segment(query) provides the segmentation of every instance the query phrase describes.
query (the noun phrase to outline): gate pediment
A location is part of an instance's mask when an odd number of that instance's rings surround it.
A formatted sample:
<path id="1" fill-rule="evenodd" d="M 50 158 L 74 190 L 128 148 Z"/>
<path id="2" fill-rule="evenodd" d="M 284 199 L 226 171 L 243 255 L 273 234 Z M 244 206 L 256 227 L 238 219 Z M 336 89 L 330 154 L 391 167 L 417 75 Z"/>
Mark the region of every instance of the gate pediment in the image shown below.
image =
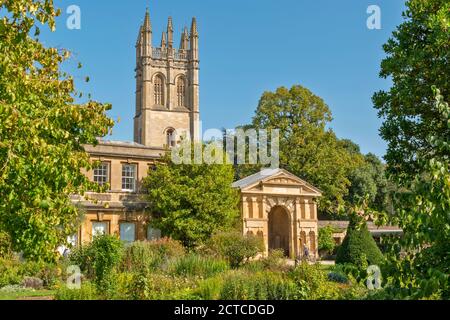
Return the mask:
<path id="1" fill-rule="evenodd" d="M 272 170 L 264 170 L 258 173 L 238 181 L 233 184 L 233 187 L 238 188 L 243 192 L 251 192 L 276 195 L 294 195 L 298 196 L 301 195 L 315 197 L 319 197 L 323 194 L 319 189 L 289 172 L 282 169 L 276 169 Z"/>

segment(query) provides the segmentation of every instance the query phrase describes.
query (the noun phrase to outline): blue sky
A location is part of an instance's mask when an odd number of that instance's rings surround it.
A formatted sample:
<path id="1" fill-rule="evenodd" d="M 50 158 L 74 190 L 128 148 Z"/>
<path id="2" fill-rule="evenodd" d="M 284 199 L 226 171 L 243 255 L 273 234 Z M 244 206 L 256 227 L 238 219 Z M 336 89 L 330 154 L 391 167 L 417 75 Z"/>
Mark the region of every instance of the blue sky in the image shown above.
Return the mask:
<path id="1" fill-rule="evenodd" d="M 78 89 L 92 94 L 93 99 L 113 103 L 112 117 L 122 119 L 115 127 L 111 139 L 122 140 L 132 140 L 133 128 L 135 82 L 134 78 L 135 56 L 134 47 L 139 27 L 145 14 L 145 8 L 149 5 L 153 29 L 154 44 L 159 44 L 162 31 L 166 28 L 168 15 L 173 16 L 175 32 L 175 43 L 179 44 L 180 30 L 185 25 L 190 26 L 191 17 L 197 16 L 200 36 L 200 104 L 203 129 L 216 128 L 231 128 L 250 122 L 262 93 L 267 90 L 274 90 L 280 86 L 304 85 L 326 101 L 333 113 L 334 119 L 330 126 L 340 138 L 349 138 L 359 144 L 364 153 L 372 152 L 380 156 L 384 155 L 387 144 L 377 135 L 381 122 L 372 106 L 371 97 L 375 91 L 389 88 L 390 82 L 378 78 L 380 61 L 384 56 L 382 46 L 402 19 L 401 15 L 404 5 L 402 0 L 348 0 L 344 1 L 322 0 L 136 0 L 129 1 L 84 0 L 54 1 L 63 10 L 55 33 L 43 32 L 41 38 L 46 44 L 69 49 L 74 53 L 73 60 L 64 67 L 75 75 Z M 81 8 L 81 30 L 70 30 L 66 28 L 66 8 L 73 3 Z M 382 30 L 370 30 L 366 27 L 367 7 L 374 4 L 381 8 Z M 83 69 L 78 70 L 73 66 L 82 61 Z M 82 80 L 87 75 L 92 80 L 85 85 Z"/>

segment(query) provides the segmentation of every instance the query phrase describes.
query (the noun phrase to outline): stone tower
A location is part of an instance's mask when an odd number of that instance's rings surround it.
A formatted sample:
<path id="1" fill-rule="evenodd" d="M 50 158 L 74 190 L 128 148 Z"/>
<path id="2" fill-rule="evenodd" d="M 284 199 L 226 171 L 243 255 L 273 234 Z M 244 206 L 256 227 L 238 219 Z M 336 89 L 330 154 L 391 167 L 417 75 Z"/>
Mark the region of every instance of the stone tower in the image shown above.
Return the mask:
<path id="1" fill-rule="evenodd" d="M 186 26 L 182 31 L 179 49 L 174 47 L 174 34 L 172 18 L 168 19 L 167 31 L 163 32 L 160 46 L 155 48 L 152 44 L 152 27 L 149 12 L 147 8 L 144 23 L 140 28 L 136 46 L 136 108 L 134 122 L 134 141 L 149 147 L 162 148 L 174 146 L 182 135 L 189 134 L 192 140 L 199 141 L 200 120 L 199 115 L 199 67 L 198 44 L 198 33 L 196 19 L 193 17 L 190 33 Z"/>

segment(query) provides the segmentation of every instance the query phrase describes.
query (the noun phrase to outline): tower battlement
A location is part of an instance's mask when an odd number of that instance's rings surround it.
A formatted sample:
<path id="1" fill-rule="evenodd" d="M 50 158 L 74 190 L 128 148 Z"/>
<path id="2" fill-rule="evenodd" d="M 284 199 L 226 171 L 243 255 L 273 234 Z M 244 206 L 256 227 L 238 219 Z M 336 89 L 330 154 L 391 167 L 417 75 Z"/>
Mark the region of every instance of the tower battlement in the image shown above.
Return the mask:
<path id="1" fill-rule="evenodd" d="M 180 45 L 176 48 L 174 44 L 174 31 L 172 18 L 168 17 L 167 30 L 162 33 L 160 46 L 153 46 L 153 31 L 149 12 L 147 8 L 143 24 L 139 28 L 136 44 L 136 112 L 134 123 L 134 138 L 135 142 L 151 147 L 163 148 L 172 146 L 178 142 L 173 132 L 180 132 L 189 133 L 191 138 L 196 141 L 199 139 L 199 66 L 198 43 L 199 37 L 196 19 L 193 17 L 190 32 L 186 26 L 182 31 Z"/>

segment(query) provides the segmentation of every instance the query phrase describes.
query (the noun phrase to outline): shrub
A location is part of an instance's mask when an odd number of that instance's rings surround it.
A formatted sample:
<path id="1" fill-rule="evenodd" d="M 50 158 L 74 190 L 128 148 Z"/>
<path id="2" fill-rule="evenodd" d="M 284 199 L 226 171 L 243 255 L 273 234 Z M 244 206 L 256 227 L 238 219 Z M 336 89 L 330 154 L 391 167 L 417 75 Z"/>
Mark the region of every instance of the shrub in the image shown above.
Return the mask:
<path id="1" fill-rule="evenodd" d="M 346 275 L 343 274 L 338 272 L 329 272 L 327 277 L 329 281 L 335 282 L 338 283 L 347 284 L 349 281 Z"/>
<path id="2" fill-rule="evenodd" d="M 240 268 L 240 270 L 244 270 L 253 273 L 266 271 L 266 267 L 261 258 L 260 260 L 255 260 L 247 262 L 247 263 Z"/>
<path id="3" fill-rule="evenodd" d="M 122 270 L 133 272 L 146 272 L 163 268 L 171 258 L 182 257 L 185 253 L 181 243 L 167 238 L 158 240 L 145 242 L 135 242 L 126 248 L 122 264 Z"/>
<path id="4" fill-rule="evenodd" d="M 106 298 L 110 300 L 130 300 L 132 295 L 131 294 L 133 280 L 134 274 L 129 272 L 123 272 L 115 274 L 114 280 L 116 281 L 116 284 L 114 288 L 115 290 L 109 292 L 107 297 Z"/>
<path id="5" fill-rule="evenodd" d="M 187 278 L 181 278 L 160 274 L 152 274 L 150 273 L 146 274 L 140 273 L 138 274 L 134 274 L 128 291 L 130 298 L 134 300 L 190 300 L 194 295 L 195 282 Z"/>
<path id="6" fill-rule="evenodd" d="M 308 293 L 303 297 L 309 300 L 318 300 L 331 299 L 331 300 L 339 298 L 339 288 L 336 283 L 331 282 L 327 281 L 327 276 L 325 272 L 321 269 L 319 264 L 314 265 L 310 265 L 305 262 L 295 268 L 290 274 L 291 277 L 299 287 L 306 287 L 305 290 Z"/>
<path id="7" fill-rule="evenodd" d="M 333 236 L 334 229 L 333 226 L 328 226 L 319 229 L 318 242 L 318 247 L 319 251 L 322 251 L 328 254 L 333 252 L 333 249 L 334 251 L 336 245 Z"/>
<path id="8" fill-rule="evenodd" d="M 220 293 L 220 300 L 284 300 L 299 299 L 299 292 L 295 283 L 280 273 L 266 272 L 261 272 L 253 274 L 240 271 L 235 271 L 225 276 Z"/>
<path id="9" fill-rule="evenodd" d="M 247 263 L 243 266 L 243 269 L 252 272 L 272 271 L 277 272 L 284 272 L 288 271 L 292 268 L 287 264 L 285 259 L 284 250 L 280 249 L 270 251 L 268 256 L 266 257 L 251 261 Z"/>
<path id="10" fill-rule="evenodd" d="M 220 298 L 224 280 L 222 276 L 216 276 L 214 277 L 205 279 L 199 282 L 198 286 L 195 291 L 195 296 L 196 296 L 201 300 L 219 300 Z"/>
<path id="11" fill-rule="evenodd" d="M 90 251 L 90 245 L 83 245 L 78 247 L 73 248 L 68 258 L 70 264 L 77 265 L 81 270 L 85 276 L 91 279 L 94 277 L 93 266 L 93 257 Z"/>
<path id="12" fill-rule="evenodd" d="M 118 266 L 121 260 L 123 252 L 123 244 L 117 237 L 109 235 L 96 236 L 92 243 L 86 246 L 77 249 L 70 255 L 70 259 L 73 263 L 78 265 L 82 271 L 87 273 L 88 277 L 93 280 L 100 292 L 104 294 L 108 295 L 110 291 L 114 290 L 115 283 L 114 278 L 116 266 Z"/>
<path id="13" fill-rule="evenodd" d="M 261 259 L 261 261 L 265 269 L 265 270 L 276 271 L 286 271 L 288 268 L 285 257 L 284 250 L 282 249 L 277 249 L 275 250 L 271 250 L 266 258 Z"/>
<path id="14" fill-rule="evenodd" d="M 20 284 L 23 279 L 23 278 L 20 273 L 20 264 L 18 261 L 7 259 L 1 259 L 0 257 L 0 288 L 10 285 L 16 285 Z"/>
<path id="15" fill-rule="evenodd" d="M 94 281 L 99 290 L 106 291 L 111 290 L 115 283 L 113 278 L 114 272 L 114 268 L 118 265 L 121 260 L 123 247 L 122 242 L 117 237 L 108 235 L 95 237 L 90 248 L 90 252 L 92 256 L 95 279 Z"/>
<path id="16" fill-rule="evenodd" d="M 25 278 L 38 278 L 43 281 L 43 286 L 47 288 L 52 288 L 61 278 L 61 271 L 58 265 L 41 262 L 37 262 L 29 261 L 21 262 L 14 258 L 9 259 L 0 259 L 0 288 L 4 286 L 22 284 Z"/>
<path id="17" fill-rule="evenodd" d="M 0 232 L 0 258 L 11 258 L 13 254 L 12 249 L 12 244 L 10 236 L 5 232 Z"/>
<path id="18" fill-rule="evenodd" d="M 360 268 L 365 269 L 367 268 L 367 264 L 374 265 L 382 265 L 384 258 L 380 250 L 377 246 L 364 221 L 360 221 L 360 218 L 353 216 L 348 227 L 347 234 L 341 246 L 339 247 L 337 252 L 336 263 L 340 264 L 349 263 L 353 264 Z"/>
<path id="19" fill-rule="evenodd" d="M 254 236 L 244 236 L 240 231 L 230 231 L 226 232 L 219 232 L 213 235 L 208 243 L 208 247 L 215 255 L 223 257 L 229 262 L 231 267 L 236 268 L 240 266 L 251 258 L 253 258 L 264 251 L 264 246 L 263 241 L 261 238 Z"/>
<path id="20" fill-rule="evenodd" d="M 194 276 L 206 278 L 213 276 L 217 274 L 225 271 L 229 269 L 228 263 L 224 260 L 211 257 L 197 255 L 195 254 L 189 254 L 189 255 L 180 257 L 180 258 L 173 260 L 170 269 L 170 273 L 177 276 Z"/>
<path id="21" fill-rule="evenodd" d="M 97 300 L 98 298 L 96 288 L 97 287 L 89 282 L 83 282 L 83 283 L 80 289 L 70 289 L 63 285 L 60 289 L 58 289 L 55 295 L 55 300 Z"/>

